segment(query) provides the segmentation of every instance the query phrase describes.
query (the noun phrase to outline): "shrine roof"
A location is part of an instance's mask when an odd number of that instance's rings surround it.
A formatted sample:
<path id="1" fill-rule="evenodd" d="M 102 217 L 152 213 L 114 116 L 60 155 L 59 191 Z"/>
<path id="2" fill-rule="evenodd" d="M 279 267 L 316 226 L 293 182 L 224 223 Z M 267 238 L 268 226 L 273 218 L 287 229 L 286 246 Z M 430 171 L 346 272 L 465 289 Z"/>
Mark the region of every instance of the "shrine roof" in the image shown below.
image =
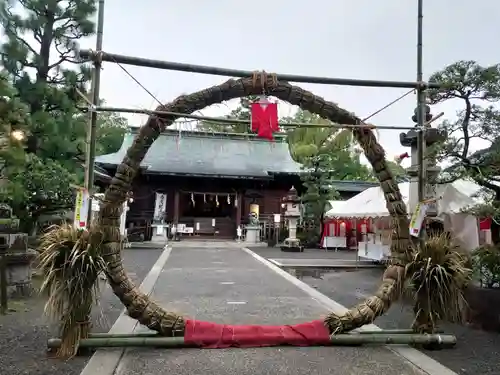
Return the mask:
<path id="1" fill-rule="evenodd" d="M 182 131 L 179 137 L 179 131 L 169 129 L 161 134 L 151 147 L 141 164 L 144 174 L 150 174 L 240 178 L 268 178 L 273 174 L 297 174 L 301 172 L 303 166 L 293 160 L 290 154 L 286 138 L 278 135 L 274 142 L 259 138 L 253 135 L 204 132 Z M 96 165 L 107 168 L 116 167 L 123 159 L 135 136 L 136 130 L 126 134 L 120 150 L 114 153 L 96 157 Z"/>
<path id="2" fill-rule="evenodd" d="M 381 185 L 378 182 L 364 181 L 338 180 L 331 180 L 330 184 L 335 190 L 345 192 L 361 192 L 369 188 L 379 186 Z"/>

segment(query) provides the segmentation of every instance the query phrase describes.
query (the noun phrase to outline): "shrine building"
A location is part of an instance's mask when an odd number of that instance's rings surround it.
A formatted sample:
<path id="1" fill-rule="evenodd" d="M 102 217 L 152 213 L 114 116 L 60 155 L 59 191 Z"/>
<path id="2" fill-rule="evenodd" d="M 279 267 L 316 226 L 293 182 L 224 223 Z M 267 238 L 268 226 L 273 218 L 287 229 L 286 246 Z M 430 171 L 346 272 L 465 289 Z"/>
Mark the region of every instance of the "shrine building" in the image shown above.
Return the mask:
<path id="1" fill-rule="evenodd" d="M 301 193 L 303 189 L 300 177 L 303 168 L 292 159 L 285 137 L 278 135 L 271 141 L 248 134 L 201 132 L 166 130 L 155 141 L 146 155 L 132 186 L 133 200 L 127 213 L 126 228 L 139 227 L 144 228 L 144 238 L 150 241 L 152 234 L 151 225 L 159 221 L 194 228 L 195 234 L 223 238 L 235 238 L 236 228 L 247 223 L 250 212 L 256 212 L 261 222 L 273 222 L 275 214 L 283 212 L 282 199 L 293 186 Z M 119 152 L 96 157 L 96 186 L 105 187 L 123 159 L 137 132 L 138 128 L 132 128 L 125 136 Z M 354 181 L 335 181 L 331 183 L 343 199 L 347 199 L 377 183 Z"/>

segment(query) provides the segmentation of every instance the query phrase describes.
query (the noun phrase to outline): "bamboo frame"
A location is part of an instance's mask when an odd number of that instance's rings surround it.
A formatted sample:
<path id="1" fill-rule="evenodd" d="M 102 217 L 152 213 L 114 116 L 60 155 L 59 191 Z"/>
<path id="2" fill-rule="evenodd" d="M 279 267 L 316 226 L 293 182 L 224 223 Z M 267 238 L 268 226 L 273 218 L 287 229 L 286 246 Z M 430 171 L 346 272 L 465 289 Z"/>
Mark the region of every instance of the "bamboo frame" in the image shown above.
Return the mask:
<path id="1" fill-rule="evenodd" d="M 197 115 L 174 112 L 139 109 L 124 108 L 118 107 L 96 106 L 98 107 L 89 108 L 79 107 L 80 109 L 98 112 L 105 112 L 128 113 L 150 115 L 156 115 L 162 117 L 169 117 L 186 118 L 225 124 L 250 124 L 250 120 L 233 119 L 212 117 Z M 365 128 L 387 130 L 419 130 L 414 126 L 379 126 L 368 124 L 357 125 L 337 124 L 326 124 L 294 123 L 295 122 L 287 123 L 279 122 L 280 127 L 291 127 L 324 128 L 337 128 L 341 129 L 350 128 Z"/>
<path id="2" fill-rule="evenodd" d="M 243 78 L 251 76 L 254 72 L 242 70 L 192 64 L 149 59 L 105 52 L 101 51 L 98 52 L 86 49 L 80 51 L 80 56 L 83 60 L 100 61 L 165 70 L 170 70 L 230 77 L 236 77 Z M 277 80 L 302 83 L 325 84 L 364 87 L 380 87 L 403 88 L 440 88 L 439 84 L 433 83 L 401 81 L 368 80 L 325 77 L 309 76 L 286 74 L 277 74 Z"/>
<path id="3" fill-rule="evenodd" d="M 457 341 L 455 335 L 427 334 L 415 334 L 399 333 L 389 334 L 384 332 L 378 333 L 371 332 L 362 334 L 344 334 L 330 335 L 330 340 L 329 344 L 323 345 L 310 345 L 313 346 L 343 346 L 376 345 L 433 345 L 443 348 L 449 348 L 455 346 Z M 138 347 L 173 348 L 198 348 L 199 346 L 193 343 L 186 343 L 184 337 L 139 336 L 125 336 L 94 337 L 80 340 L 79 344 L 79 348 L 114 348 L 118 347 L 123 348 Z M 57 349 L 61 344 L 61 339 L 49 339 L 47 345 L 49 349 Z M 235 340 L 234 347 L 240 344 Z M 277 345 L 280 346 L 289 346 L 290 344 Z"/>
<path id="4" fill-rule="evenodd" d="M 95 165 L 96 151 L 97 123 L 97 112 L 91 112 L 90 114 L 89 125 L 87 133 L 87 147 L 85 169 L 85 187 L 89 192 L 93 192 L 94 188 Z M 91 85 L 92 89 L 92 105 L 95 106 L 100 102 L 100 87 L 101 77 L 102 61 L 95 60 L 93 69 Z M 103 43 L 104 17 L 104 0 L 99 0 L 98 5 L 98 11 L 96 47 L 97 50 L 101 50 Z M 92 221 L 92 196 L 90 196 L 89 201 L 87 227 L 89 229 Z"/>
<path id="5" fill-rule="evenodd" d="M 90 333 L 88 338 L 111 338 L 141 337 L 161 337 L 158 333 L 154 332 L 138 332 L 134 333 Z M 348 334 L 359 334 L 363 335 L 376 334 L 412 334 L 415 332 L 411 329 L 385 329 L 387 330 L 373 331 L 354 331 Z M 439 330 L 434 333 L 441 334 L 445 332 L 441 330 Z"/>
<path id="6" fill-rule="evenodd" d="M 159 306 L 141 303 L 142 316 L 128 306 L 130 315 L 145 325 L 152 326 L 151 322 L 169 322 L 155 327 L 165 336 L 158 337 L 130 336 L 124 337 L 102 336 L 80 340 L 80 347 L 125 347 L 140 346 L 177 348 L 187 346 L 183 337 L 167 337 L 173 334 L 172 327 L 178 324 L 184 324 L 183 318 L 174 313 L 163 311 Z M 250 85 L 250 78 L 255 72 L 146 59 L 103 52 L 99 45 L 96 52 L 82 49 L 79 56 L 92 60 L 97 71 L 103 61 L 161 69 L 225 76 L 234 76 L 247 78 L 239 81 L 232 80 L 225 83 L 226 87 L 219 86 L 219 90 L 229 91 L 236 99 L 234 83 L 246 88 L 245 93 L 260 94 L 266 86 L 263 78 L 262 86 Z M 330 332 L 344 332 L 370 322 L 393 302 L 389 295 L 395 291 L 387 280 L 397 282 L 401 279 L 400 272 L 404 263 L 401 248 L 405 247 L 409 241 L 406 237 L 401 237 L 399 247 L 395 246 L 395 265 L 389 267 L 383 290 L 388 292 L 383 297 L 375 296 L 379 299 L 369 305 L 365 301 L 341 317 L 332 313 L 324 320 Z M 423 103 L 422 98 L 426 88 L 440 88 L 437 83 L 426 83 L 422 81 L 422 0 L 418 0 L 419 8 L 417 82 L 365 80 L 289 75 L 273 75 L 278 84 L 284 85 L 282 81 L 358 86 L 377 87 L 417 88 L 419 95 L 419 129 L 423 140 L 425 129 L 422 113 Z M 330 345 L 394 344 L 455 345 L 456 340 L 455 336 L 428 334 L 424 335 L 403 333 L 394 334 L 380 333 L 340 334 L 330 336 Z M 385 163 L 383 149 L 378 143 L 373 133 L 368 129 L 387 128 L 368 125 L 352 125 L 364 122 L 346 111 L 328 115 L 323 108 L 320 112 L 332 121 L 345 122 L 353 121 L 351 125 L 333 125 L 340 128 L 359 128 L 353 131 L 358 141 L 364 145 L 364 149 L 372 166 L 378 162 Z M 143 152 L 149 148 L 148 140 L 154 140 L 157 135 L 154 131 L 160 122 L 157 117 L 153 117 L 141 132 L 143 143 L 140 138 L 129 151 L 129 159 L 125 158 L 120 166 L 124 185 L 130 184 L 133 174 L 127 172 L 136 171 Z M 389 178 L 384 180 L 378 175 L 379 181 L 385 181 L 382 185 L 388 204 L 393 204 L 395 222 L 398 231 L 407 224 L 403 214 L 397 214 L 396 203 L 401 205 L 401 199 L 397 198 L 395 202 L 388 200 L 392 189 L 395 193 L 400 193 L 389 173 Z M 163 116 L 169 125 L 178 117 L 195 118 L 221 123 L 221 119 L 190 115 L 177 112 L 168 112 L 125 109 L 121 112 L 140 113 Z M 102 216 L 115 217 L 115 209 L 112 205 L 112 201 L 117 201 L 124 192 L 115 179 L 112 184 L 116 194 L 109 193 L 111 203 L 103 210 Z M 95 127 L 96 113 L 106 107 L 96 107 L 99 96 L 99 75 L 94 76 L 94 93 L 92 103 L 88 108 L 92 113 L 92 126 Z M 104 244 L 111 250 L 105 256 L 107 260 L 119 254 L 118 237 L 110 235 L 110 240 Z M 100 0 L 98 34 L 102 38 L 102 24 L 104 0 Z M 308 109 L 316 109 L 309 103 L 304 103 L 290 96 L 292 103 Z M 116 279 L 108 278 L 111 285 L 118 286 L 127 277 L 117 274 Z M 60 339 L 51 339 L 48 343 L 49 348 L 56 348 L 62 344 Z M 377 309 L 371 309 L 373 316 L 361 310 L 376 302 Z M 131 288 L 124 288 L 125 292 L 136 293 L 136 297 L 147 297 Z M 209 105 L 214 103 L 212 94 L 212 101 L 198 100 L 197 104 Z M 292 87 L 297 92 L 305 92 L 300 87 Z M 182 105 L 171 107 L 183 112 Z M 193 106 L 192 111 L 201 109 L 201 106 Z M 233 119 L 225 119 L 227 123 L 235 123 Z M 332 109 L 336 109 L 333 103 L 327 103 Z M 95 142 L 95 133 L 90 142 Z M 318 126 L 312 124 L 298 126 Z M 386 166 L 382 165 L 381 174 Z M 415 129 L 415 127 L 405 128 L 400 129 Z M 392 130 L 398 127 L 387 127 Z M 404 205 L 401 211 L 405 213 Z M 421 178 L 419 184 L 423 183 Z"/>

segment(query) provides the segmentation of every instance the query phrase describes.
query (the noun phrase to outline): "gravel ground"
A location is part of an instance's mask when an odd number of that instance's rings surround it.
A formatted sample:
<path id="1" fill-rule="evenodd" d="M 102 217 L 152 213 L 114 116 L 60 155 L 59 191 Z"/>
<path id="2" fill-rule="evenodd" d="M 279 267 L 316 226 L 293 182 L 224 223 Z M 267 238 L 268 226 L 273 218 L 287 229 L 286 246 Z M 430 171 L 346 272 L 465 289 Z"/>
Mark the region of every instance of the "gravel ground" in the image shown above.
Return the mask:
<path id="1" fill-rule="evenodd" d="M 457 336 L 458 342 L 456 349 L 430 352 L 425 350 L 426 354 L 459 374 L 470 374 L 495 375 L 500 373 L 500 335 L 479 330 L 470 327 L 450 324 L 442 324 L 441 328 L 446 332 Z M 367 297 L 373 295 L 381 280 L 382 270 L 373 269 L 350 272 L 324 272 L 320 270 L 308 270 L 302 272 L 294 270 L 294 274 L 300 279 L 317 290 L 345 306 L 350 307 L 363 300 Z M 382 328 L 410 328 L 413 318 L 413 313 L 409 307 L 396 304 L 391 308 L 387 314 L 377 319 L 375 323 Z M 308 258 L 315 258 L 315 254 L 326 254 L 333 259 L 337 255 L 342 259 L 353 257 L 352 253 L 342 252 L 328 252 L 313 250 L 307 250 L 303 253 L 285 253 L 275 249 L 259 248 L 252 248 L 251 250 L 267 258 L 289 258 L 293 259 Z"/>
<path id="2" fill-rule="evenodd" d="M 76 375 L 80 373 L 89 358 L 85 357 L 79 357 L 66 361 L 48 358 L 46 354 L 46 340 L 55 334 L 54 328 L 43 315 L 43 311 L 45 300 L 42 296 L 37 295 L 29 299 L 10 301 L 10 307 L 15 311 L 5 316 L 0 316 L 0 373 L 12 375 Z M 161 250 L 150 249 L 146 250 L 128 249 L 123 252 L 124 265 L 130 276 L 136 284 L 140 284 L 161 254 Z M 102 294 L 99 307 L 94 308 L 94 332 L 107 332 L 122 311 L 123 307 L 107 285 L 103 285 Z"/>

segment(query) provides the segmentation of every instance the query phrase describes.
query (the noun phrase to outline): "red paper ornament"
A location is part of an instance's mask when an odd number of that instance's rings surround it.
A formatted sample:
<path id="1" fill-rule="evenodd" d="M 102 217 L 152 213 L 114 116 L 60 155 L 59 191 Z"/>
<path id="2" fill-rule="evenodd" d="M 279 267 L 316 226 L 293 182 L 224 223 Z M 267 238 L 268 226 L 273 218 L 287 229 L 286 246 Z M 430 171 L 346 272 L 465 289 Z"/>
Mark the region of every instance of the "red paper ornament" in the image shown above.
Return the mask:
<path id="1" fill-rule="evenodd" d="M 255 102 L 251 104 L 251 131 L 257 132 L 257 136 L 271 140 L 274 140 L 273 133 L 279 131 L 278 116 L 277 103 L 265 102 Z"/>
<path id="2" fill-rule="evenodd" d="M 401 164 L 403 160 L 409 157 L 409 155 L 406 151 L 405 153 L 399 155 L 394 158 L 395 162 L 399 165 Z"/>

